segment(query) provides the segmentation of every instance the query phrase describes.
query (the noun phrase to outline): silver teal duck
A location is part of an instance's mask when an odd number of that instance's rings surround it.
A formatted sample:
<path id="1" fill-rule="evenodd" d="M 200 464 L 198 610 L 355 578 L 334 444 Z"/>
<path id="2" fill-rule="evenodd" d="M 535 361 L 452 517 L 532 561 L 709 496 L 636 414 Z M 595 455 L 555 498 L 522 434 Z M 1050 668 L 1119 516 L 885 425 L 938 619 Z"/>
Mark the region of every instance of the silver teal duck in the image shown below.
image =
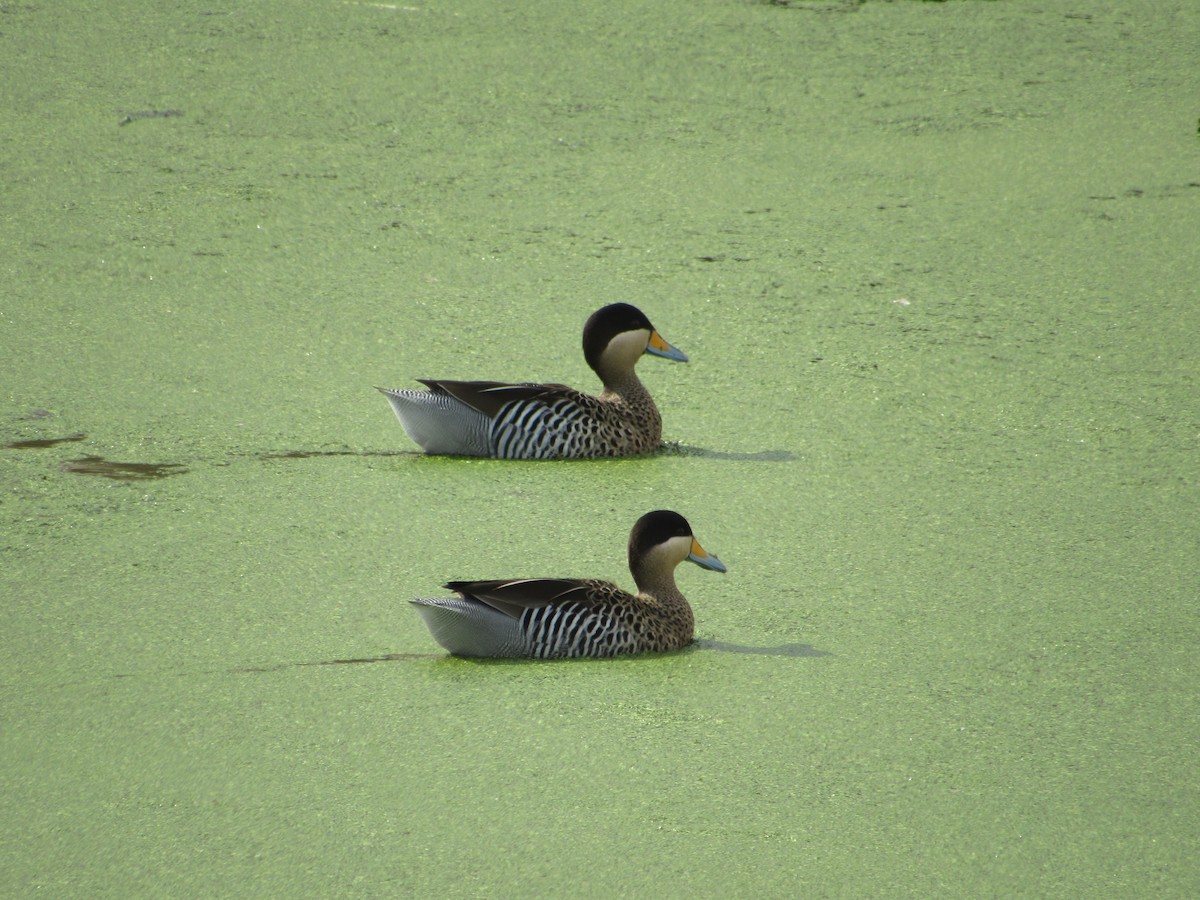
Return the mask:
<path id="1" fill-rule="evenodd" d="M 604 306 L 589 317 L 583 331 L 583 351 L 588 364 L 602 380 L 603 391 L 596 397 L 560 384 L 515 383 L 419 379 L 429 390 L 381 389 L 409 437 L 428 454 L 457 455 L 513 459 L 545 459 L 619 457 L 651 452 L 661 446 L 661 417 L 653 399 L 635 373 L 636 362 L 646 353 L 676 361 L 687 361 L 687 356 L 662 338 L 643 312 L 626 302 Z"/>
<path id="2" fill-rule="evenodd" d="M 678 650 L 693 641 L 694 617 L 689 603 L 676 585 L 674 574 L 677 565 L 687 559 L 713 571 L 726 572 L 726 567 L 698 543 L 687 520 L 677 512 L 660 510 L 644 514 L 633 527 L 628 546 L 628 562 L 638 593 L 630 594 L 609 581 L 560 578 L 466 581 L 453 581 L 444 585 L 455 597 L 411 600 L 437 642 L 452 654 L 465 657 L 585 658 Z"/>

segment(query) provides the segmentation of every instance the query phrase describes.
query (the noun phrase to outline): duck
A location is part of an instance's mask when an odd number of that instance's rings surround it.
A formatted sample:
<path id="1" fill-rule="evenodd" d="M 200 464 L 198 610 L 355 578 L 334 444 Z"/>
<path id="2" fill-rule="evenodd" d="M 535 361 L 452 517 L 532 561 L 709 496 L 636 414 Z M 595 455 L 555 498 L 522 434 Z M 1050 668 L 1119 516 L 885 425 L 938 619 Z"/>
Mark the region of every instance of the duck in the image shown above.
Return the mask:
<path id="1" fill-rule="evenodd" d="M 583 329 L 584 359 L 600 378 L 604 389 L 597 397 L 557 383 L 518 383 L 419 379 L 429 390 L 378 388 L 387 398 L 406 433 L 426 454 L 518 459 L 575 459 L 631 456 L 651 452 L 661 447 L 661 416 L 650 394 L 635 374 L 635 365 L 644 353 L 674 361 L 687 362 L 687 355 L 664 340 L 641 309 L 627 303 L 612 303 L 591 314 Z"/>
<path id="2" fill-rule="evenodd" d="M 709 570 L 724 573 L 728 568 L 697 541 L 686 518 L 671 510 L 655 510 L 644 515 L 633 525 L 628 544 L 628 565 L 638 592 L 631 594 L 609 581 L 593 579 L 547 578 L 447 582 L 444 586 L 454 597 L 410 600 L 437 642 L 451 654 L 462 657 L 551 659 L 558 658 L 599 658 L 678 650 L 693 642 L 694 618 L 691 606 L 676 585 L 674 572 L 685 559 Z"/>

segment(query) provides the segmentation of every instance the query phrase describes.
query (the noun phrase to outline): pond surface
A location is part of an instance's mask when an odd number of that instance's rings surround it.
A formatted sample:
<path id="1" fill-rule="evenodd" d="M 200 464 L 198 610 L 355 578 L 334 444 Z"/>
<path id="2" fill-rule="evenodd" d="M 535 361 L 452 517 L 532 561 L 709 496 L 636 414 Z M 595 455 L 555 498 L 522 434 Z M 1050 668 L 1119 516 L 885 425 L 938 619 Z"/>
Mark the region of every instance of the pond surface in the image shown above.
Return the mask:
<path id="1" fill-rule="evenodd" d="M 1192 3 L 960 2 L 589 4 L 187 3 L 158 9 L 126 1 L 0 6 L 4 170 L 0 224 L 0 697 L 0 893 L 13 896 L 1189 896 L 1200 882 L 1197 621 L 1200 266 L 1199 7 Z M 690 363 L 643 359 L 639 371 L 662 408 L 667 449 L 646 459 L 541 464 L 417 456 L 375 385 L 413 386 L 417 377 L 552 380 L 594 389 L 578 340 L 587 314 L 618 299 L 638 304 Z M 698 643 L 676 655 L 571 663 L 481 662 L 445 657 L 406 601 L 455 578 L 601 576 L 629 585 L 624 543 L 637 516 L 660 506 L 682 511 L 728 575 L 681 567 L 678 581 L 696 609 Z"/>

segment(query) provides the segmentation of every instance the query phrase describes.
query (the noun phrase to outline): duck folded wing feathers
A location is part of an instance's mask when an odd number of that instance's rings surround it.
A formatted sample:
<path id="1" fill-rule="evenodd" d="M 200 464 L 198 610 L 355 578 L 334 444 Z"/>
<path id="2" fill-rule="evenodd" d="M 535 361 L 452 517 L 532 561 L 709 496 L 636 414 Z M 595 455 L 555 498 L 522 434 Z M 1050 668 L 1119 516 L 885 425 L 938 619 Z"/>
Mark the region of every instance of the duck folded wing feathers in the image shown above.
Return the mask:
<path id="1" fill-rule="evenodd" d="M 549 403 L 564 396 L 572 396 L 580 393 L 564 384 L 510 383 L 490 381 L 465 381 L 417 379 L 434 392 L 448 395 L 490 418 L 495 418 L 503 408 L 514 402 L 540 402 Z"/>
<path id="2" fill-rule="evenodd" d="M 604 583 L 591 580 L 539 578 L 535 579 L 523 579 L 449 582 L 442 586 L 465 597 L 479 601 L 514 618 L 519 618 L 526 610 L 572 602 L 590 606 L 594 604 L 595 587 Z"/>

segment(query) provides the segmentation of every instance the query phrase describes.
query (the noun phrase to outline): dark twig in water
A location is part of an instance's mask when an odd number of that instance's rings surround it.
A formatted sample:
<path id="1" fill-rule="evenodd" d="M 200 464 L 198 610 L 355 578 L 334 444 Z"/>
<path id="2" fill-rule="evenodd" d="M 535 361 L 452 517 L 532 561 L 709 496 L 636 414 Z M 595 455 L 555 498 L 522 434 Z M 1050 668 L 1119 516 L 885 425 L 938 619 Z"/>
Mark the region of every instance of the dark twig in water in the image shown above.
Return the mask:
<path id="1" fill-rule="evenodd" d="M 165 109 L 163 110 L 153 109 L 149 110 L 136 111 L 127 113 L 118 123 L 119 126 L 124 126 L 138 119 L 178 117 L 183 115 L 182 110 L 172 109 Z"/>
<path id="2" fill-rule="evenodd" d="M 396 653 L 382 656 L 284 663 L 270 666 L 237 668 L 231 671 L 241 674 L 250 674 L 274 672 L 294 667 L 307 666 L 320 666 L 360 664 L 423 659 L 442 659 L 444 654 L 418 653 Z"/>

